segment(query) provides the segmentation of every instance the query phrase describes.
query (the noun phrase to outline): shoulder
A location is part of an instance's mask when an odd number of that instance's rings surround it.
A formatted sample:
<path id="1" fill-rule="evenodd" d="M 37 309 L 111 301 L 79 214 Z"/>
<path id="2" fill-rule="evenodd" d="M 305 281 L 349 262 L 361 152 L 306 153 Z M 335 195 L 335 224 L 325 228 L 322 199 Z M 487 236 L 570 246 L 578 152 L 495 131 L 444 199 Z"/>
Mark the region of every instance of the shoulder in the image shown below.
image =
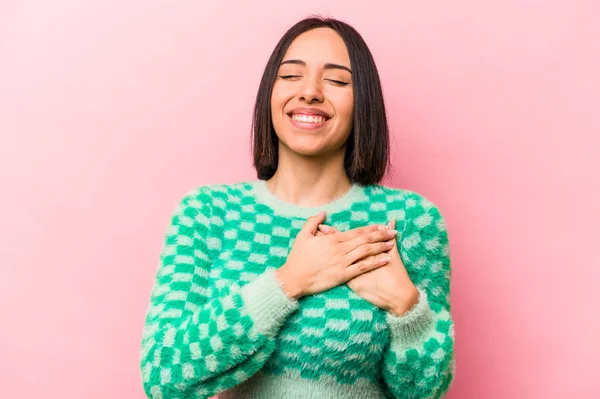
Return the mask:
<path id="1" fill-rule="evenodd" d="M 414 224 L 414 227 L 421 229 L 433 224 L 437 230 L 446 230 L 446 226 L 444 217 L 439 207 L 434 200 L 422 194 L 415 191 L 403 188 L 398 188 L 381 185 L 369 185 L 365 190 L 369 196 L 374 195 L 384 196 L 388 206 L 396 207 L 401 210 L 403 214 L 410 223 Z"/>
<path id="2" fill-rule="evenodd" d="M 384 196 L 389 202 L 394 201 L 403 201 L 408 208 L 417 207 L 427 210 L 435 208 L 435 209 L 440 210 L 433 200 L 420 193 L 412 190 L 381 185 L 369 185 L 365 187 L 365 193 L 369 196 Z"/>
<path id="3" fill-rule="evenodd" d="M 179 196 L 179 207 L 189 207 L 199 209 L 205 209 L 214 207 L 225 208 L 229 201 L 239 202 L 239 198 L 245 195 L 251 188 L 251 182 L 247 181 L 242 181 L 231 183 L 220 183 L 206 184 L 189 189 Z"/>

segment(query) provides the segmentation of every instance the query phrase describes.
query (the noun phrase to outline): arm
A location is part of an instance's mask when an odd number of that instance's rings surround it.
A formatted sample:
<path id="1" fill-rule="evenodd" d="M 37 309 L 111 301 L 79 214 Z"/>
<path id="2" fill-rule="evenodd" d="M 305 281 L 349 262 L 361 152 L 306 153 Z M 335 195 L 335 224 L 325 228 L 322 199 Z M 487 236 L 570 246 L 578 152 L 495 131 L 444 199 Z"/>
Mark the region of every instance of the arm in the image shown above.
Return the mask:
<path id="1" fill-rule="evenodd" d="M 206 398 L 239 384 L 261 369 L 274 350 L 276 336 L 285 320 L 297 307 L 297 302 L 287 297 L 280 287 L 273 271 L 266 272 L 240 288 L 214 289 L 208 285 L 212 252 L 217 248 L 209 238 L 211 213 L 211 198 L 206 188 L 202 187 L 185 195 L 173 214 L 166 235 L 144 324 L 140 362 L 144 391 L 149 398 Z"/>
<path id="2" fill-rule="evenodd" d="M 390 313 L 386 313 L 386 320 L 390 330 L 390 344 L 385 353 L 382 374 L 390 392 L 394 398 L 435 399 L 443 397 L 447 392 L 453 380 L 455 370 L 454 347 L 454 324 L 450 311 L 450 282 L 451 276 L 449 243 L 445 221 L 438 208 L 430 201 L 415 193 L 411 193 L 406 200 L 406 221 L 403 233 L 398 239 L 398 246 L 410 277 L 419 291 L 419 299 L 416 305 L 404 315 L 396 316 Z"/>

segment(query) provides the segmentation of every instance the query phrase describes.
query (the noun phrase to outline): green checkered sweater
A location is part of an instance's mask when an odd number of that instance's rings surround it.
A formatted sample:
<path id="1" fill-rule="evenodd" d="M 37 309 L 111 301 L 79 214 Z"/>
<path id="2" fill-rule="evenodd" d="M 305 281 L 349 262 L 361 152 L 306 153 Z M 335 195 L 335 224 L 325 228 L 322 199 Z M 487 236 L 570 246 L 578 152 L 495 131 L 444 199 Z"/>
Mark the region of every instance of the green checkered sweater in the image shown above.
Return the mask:
<path id="1" fill-rule="evenodd" d="M 162 249 L 143 329 L 140 364 L 144 390 L 148 397 L 168 399 L 207 398 L 218 394 L 221 399 L 265 398 L 314 399 L 441 398 L 448 391 L 454 376 L 454 325 L 450 311 L 450 252 L 445 222 L 437 207 L 425 197 L 412 191 L 377 185 L 355 185 L 343 196 L 321 207 L 302 207 L 285 202 L 271 193 L 262 179 L 228 184 L 204 185 L 185 194 L 171 217 Z M 398 250 L 411 279 L 419 290 L 419 302 L 404 316 L 395 316 L 363 299 L 344 284 L 324 292 L 296 300 L 286 297 L 273 272 L 284 264 L 297 234 L 309 216 L 317 214 L 321 209 L 326 211 L 325 223 L 342 231 L 396 219 Z"/>

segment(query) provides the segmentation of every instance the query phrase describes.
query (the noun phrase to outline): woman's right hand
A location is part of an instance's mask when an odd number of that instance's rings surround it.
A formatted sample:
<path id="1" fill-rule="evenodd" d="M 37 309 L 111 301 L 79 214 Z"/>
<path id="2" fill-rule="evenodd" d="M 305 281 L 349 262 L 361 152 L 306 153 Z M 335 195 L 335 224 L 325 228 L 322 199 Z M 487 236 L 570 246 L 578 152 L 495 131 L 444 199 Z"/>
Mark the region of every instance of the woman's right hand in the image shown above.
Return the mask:
<path id="1" fill-rule="evenodd" d="M 303 296 L 310 295 L 322 292 L 344 283 L 361 274 L 385 265 L 391 259 L 384 253 L 392 247 L 395 239 L 396 231 L 375 225 L 332 234 L 315 236 L 319 225 L 325 220 L 325 213 L 321 212 L 317 215 L 310 217 L 297 235 L 293 246 L 284 265 L 277 269 L 276 274 L 279 281 L 283 283 L 286 294 L 291 297 L 297 299 Z"/>

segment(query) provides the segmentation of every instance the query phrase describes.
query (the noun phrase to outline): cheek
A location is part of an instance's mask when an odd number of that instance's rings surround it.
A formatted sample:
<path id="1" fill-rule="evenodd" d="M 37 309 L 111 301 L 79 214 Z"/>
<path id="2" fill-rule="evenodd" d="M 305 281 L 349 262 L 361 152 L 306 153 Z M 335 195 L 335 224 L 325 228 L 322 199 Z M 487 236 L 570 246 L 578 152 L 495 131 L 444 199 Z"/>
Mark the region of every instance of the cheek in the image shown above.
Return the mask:
<path id="1" fill-rule="evenodd" d="M 336 109 L 338 114 L 352 112 L 354 100 L 353 94 L 352 90 L 337 90 L 326 93 L 326 96 L 332 104 Z"/>
<path id="2" fill-rule="evenodd" d="M 274 117 L 280 115 L 288 100 L 289 97 L 283 88 L 275 86 L 273 90 L 271 95 L 271 99 L 270 103 L 272 112 Z"/>
<path id="3" fill-rule="evenodd" d="M 345 119 L 351 121 L 353 116 L 354 100 L 352 94 L 349 94 L 339 99 L 339 101 L 337 109 L 340 116 Z"/>
<path id="4" fill-rule="evenodd" d="M 273 88 L 271 94 L 271 106 L 274 107 L 280 106 L 281 90 L 277 83 L 273 86 Z"/>
<path id="5" fill-rule="evenodd" d="M 272 93 L 270 103 L 271 109 L 273 113 L 279 106 L 280 108 L 279 102 L 277 98 L 276 93 Z"/>

